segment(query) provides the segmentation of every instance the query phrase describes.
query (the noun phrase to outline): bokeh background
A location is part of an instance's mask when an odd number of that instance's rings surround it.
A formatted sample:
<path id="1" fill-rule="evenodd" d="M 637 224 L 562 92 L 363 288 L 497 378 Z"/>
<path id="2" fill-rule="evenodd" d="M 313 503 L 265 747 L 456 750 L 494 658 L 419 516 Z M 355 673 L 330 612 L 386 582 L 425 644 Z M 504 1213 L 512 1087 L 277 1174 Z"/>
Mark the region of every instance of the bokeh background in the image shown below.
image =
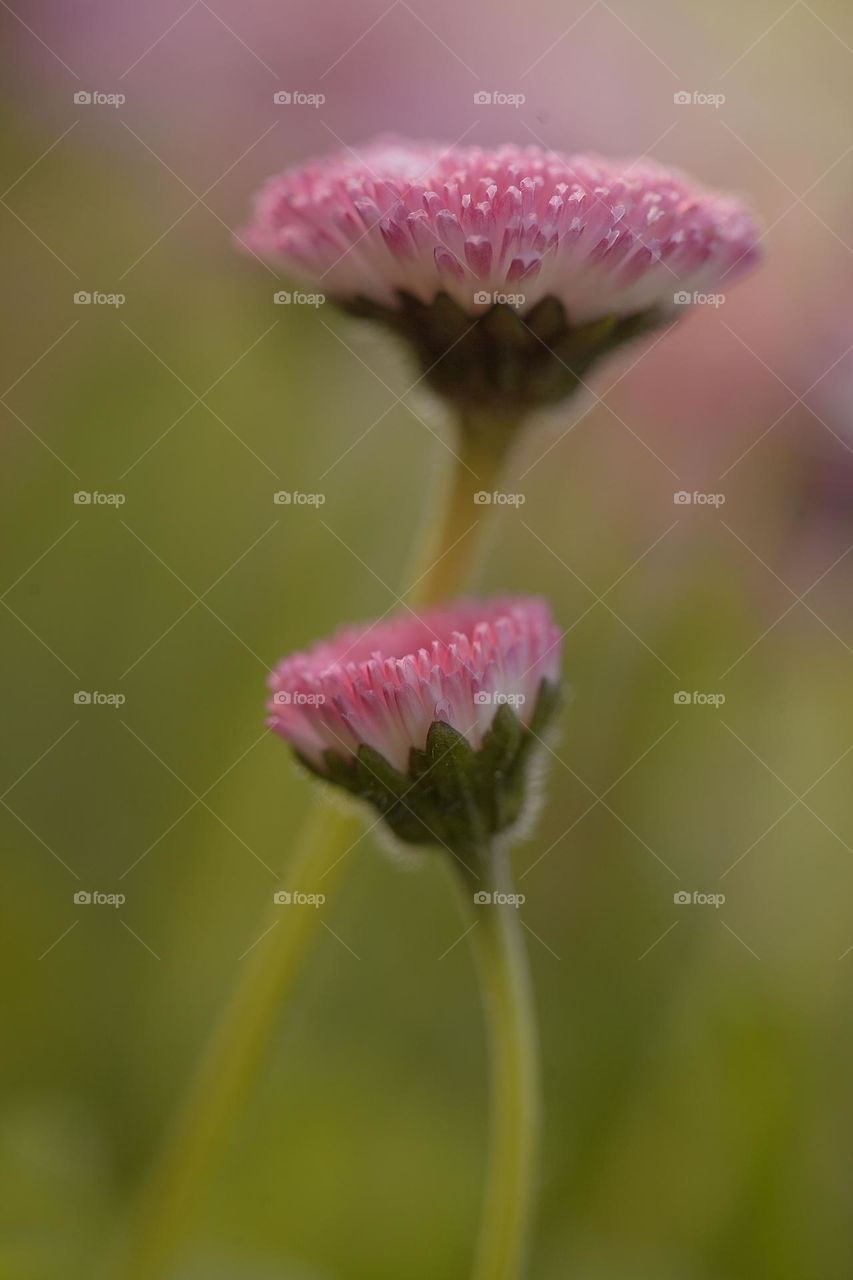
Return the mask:
<path id="1" fill-rule="evenodd" d="M 828 1280 L 849 1274 L 853 919 L 853 555 L 853 324 L 850 311 L 853 14 L 841 0 L 673 1 L 387 1 L 157 0 L 12 0 L 2 6 L 8 111 L 2 133 L 4 264 L 2 534 L 3 757 L 0 786 L 3 1099 L 0 1117 L 0 1274 L 22 1280 L 91 1276 L 159 1140 L 286 861 L 311 791 L 263 728 L 264 672 L 278 656 L 340 623 L 383 612 L 406 584 L 408 542 L 429 512 L 445 428 L 439 407 L 419 395 L 401 355 L 332 310 L 275 306 L 277 279 L 232 244 L 255 185 L 290 160 L 385 132 L 652 156 L 746 195 L 765 221 L 765 265 L 716 307 L 697 307 L 684 324 L 597 371 L 582 420 L 571 407 L 536 424 L 513 460 L 523 507 L 501 511 L 481 588 L 546 592 L 566 629 L 565 674 L 571 690 L 538 834 L 516 854 L 542 1026 L 547 1128 L 533 1268 L 536 1280 Z M 471 962 L 439 868 L 402 871 L 369 838 L 357 848 L 213 1184 L 179 1274 L 221 1280 L 456 1280 L 469 1267 L 486 1145 L 485 1051 Z M 324 493 L 323 507 L 274 505 L 277 489 Z M 325 94 L 322 107 L 274 105 L 277 90 Z M 121 908 L 74 904 L 78 890 L 125 894 Z M 526 95 L 523 106 L 474 106 L 477 90 Z M 122 306 L 74 304 L 78 290 L 125 295 Z M 123 495 L 124 505 L 74 505 L 79 490 Z M 79 91 L 125 95 L 122 106 L 74 104 Z M 674 893 L 725 894 L 724 905 L 678 905 Z M 677 490 L 723 495 L 718 505 L 674 504 Z M 78 690 L 124 697 L 80 705 Z"/>

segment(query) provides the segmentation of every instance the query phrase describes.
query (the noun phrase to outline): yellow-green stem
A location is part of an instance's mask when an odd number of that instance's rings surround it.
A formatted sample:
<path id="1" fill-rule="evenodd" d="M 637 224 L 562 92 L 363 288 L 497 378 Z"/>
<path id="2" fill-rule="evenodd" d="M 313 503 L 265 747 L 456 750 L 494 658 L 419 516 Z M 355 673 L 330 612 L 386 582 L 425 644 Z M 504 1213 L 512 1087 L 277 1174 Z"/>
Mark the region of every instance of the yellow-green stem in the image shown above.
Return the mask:
<path id="1" fill-rule="evenodd" d="M 494 494 L 514 438 L 517 423 L 513 420 L 487 420 L 468 414 L 463 416 L 454 444 L 455 464 L 451 470 L 449 489 L 444 499 L 444 517 L 440 523 L 428 518 L 426 547 L 419 552 L 417 574 L 409 591 L 409 604 L 428 605 L 450 599 L 462 589 L 473 575 L 478 557 L 483 555 L 486 543 L 484 533 L 495 507 Z"/>
<path id="2" fill-rule="evenodd" d="M 272 908 L 258 929 L 259 942 L 247 956 L 220 1021 L 205 1052 L 177 1120 L 145 1186 L 122 1249 L 122 1261 L 112 1273 L 124 1280 L 160 1280 L 190 1229 L 195 1211 L 222 1145 L 253 1080 L 287 990 L 308 947 L 319 928 L 321 912 L 312 907 L 293 906 L 285 912 Z M 429 515 L 428 528 L 441 530 L 438 539 L 430 538 L 408 595 L 409 605 L 427 607 L 457 593 L 467 581 L 491 504 L 475 504 L 474 493 L 494 485 L 509 448 L 512 431 L 510 423 L 489 423 L 464 417 L 456 441 L 457 461 L 442 519 Z M 363 829 L 361 817 L 335 807 L 325 795 L 319 795 L 289 863 L 281 888 L 329 896 L 334 878 Z"/>
<path id="3" fill-rule="evenodd" d="M 531 1221 L 540 1129 L 540 1090 L 536 1020 L 525 944 L 517 908 L 513 903 L 512 875 L 507 851 L 498 849 L 485 861 L 486 871 L 476 888 L 489 893 L 492 901 L 475 907 L 477 924 L 470 934 L 480 976 L 488 1027 L 491 1080 L 490 1155 L 473 1280 L 519 1280 L 523 1273 Z"/>
<path id="4" fill-rule="evenodd" d="M 258 940 L 245 957 L 230 998 L 206 1050 L 189 1093 L 140 1202 L 130 1236 L 130 1251 L 120 1274 L 139 1280 L 152 1280 L 163 1275 L 190 1224 L 190 1218 L 230 1124 L 251 1084 L 277 1013 L 298 968 L 299 962 L 317 930 L 319 912 L 314 906 L 277 906 L 273 902 L 258 927 Z M 317 796 L 304 827 L 281 888 L 308 894 L 329 894 L 337 871 L 350 845 L 358 839 L 361 826 L 358 816 L 333 807 L 325 796 Z"/>

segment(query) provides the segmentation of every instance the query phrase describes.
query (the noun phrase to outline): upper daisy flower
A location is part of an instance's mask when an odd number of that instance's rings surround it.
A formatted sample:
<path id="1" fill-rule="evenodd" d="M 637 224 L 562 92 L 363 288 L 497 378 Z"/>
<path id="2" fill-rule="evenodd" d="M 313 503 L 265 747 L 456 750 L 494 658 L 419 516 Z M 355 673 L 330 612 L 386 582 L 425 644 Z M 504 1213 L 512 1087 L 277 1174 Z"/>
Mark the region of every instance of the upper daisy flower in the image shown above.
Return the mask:
<path id="1" fill-rule="evenodd" d="M 293 745 L 307 766 L 376 806 L 397 836 L 409 842 L 444 844 L 454 850 L 480 850 L 489 837 L 517 823 L 524 807 L 527 760 L 550 716 L 557 687 L 561 638 L 544 601 L 530 597 L 462 602 L 418 616 L 404 615 L 363 628 L 347 628 L 311 649 L 285 659 L 271 675 L 270 726 Z"/>
<path id="2" fill-rule="evenodd" d="M 567 156 L 535 147 L 464 148 L 380 139 L 361 149 L 307 162 L 269 180 L 256 198 L 254 216 L 240 239 L 256 253 L 355 312 L 383 322 L 412 343 L 429 384 L 462 408 L 516 421 L 529 409 L 564 398 L 598 358 L 630 338 L 685 311 L 683 303 L 732 281 L 756 260 L 757 227 L 738 199 L 702 189 L 680 174 L 644 160 L 617 162 L 584 155 Z"/>
<path id="3" fill-rule="evenodd" d="M 611 315 L 627 316 L 653 308 L 671 309 L 676 292 L 708 292 L 726 273 L 745 270 L 755 258 L 756 224 L 738 199 L 704 190 L 680 174 L 648 161 L 607 161 L 591 155 L 563 155 L 537 147 L 462 148 L 379 139 L 356 154 L 346 151 L 293 168 L 268 181 L 257 197 L 254 216 L 243 237 L 254 251 L 341 300 L 364 298 L 395 308 L 401 290 L 428 304 L 445 291 L 470 313 L 485 310 L 500 296 L 514 298 L 522 315 L 548 296 L 560 300 L 574 325 Z"/>

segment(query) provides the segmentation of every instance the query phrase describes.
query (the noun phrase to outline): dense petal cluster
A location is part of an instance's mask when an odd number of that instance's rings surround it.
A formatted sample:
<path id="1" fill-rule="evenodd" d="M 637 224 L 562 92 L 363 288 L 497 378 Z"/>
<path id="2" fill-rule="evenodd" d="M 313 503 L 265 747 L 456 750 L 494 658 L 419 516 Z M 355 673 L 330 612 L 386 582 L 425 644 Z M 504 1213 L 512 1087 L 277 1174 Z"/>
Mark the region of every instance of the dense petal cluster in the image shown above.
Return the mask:
<path id="1" fill-rule="evenodd" d="M 511 706 L 523 726 L 529 725 L 542 681 L 557 682 L 562 638 L 544 601 L 538 598 L 503 598 L 483 601 L 467 600 L 417 616 L 410 613 L 362 628 L 347 628 L 311 649 L 284 659 L 270 677 L 269 726 L 293 745 L 308 762 L 322 770 L 325 751 L 352 758 L 363 744 L 373 749 L 399 771 L 407 771 L 411 749 L 423 750 L 432 723 L 441 720 L 460 733 L 476 751 L 501 705 Z"/>
<path id="2" fill-rule="evenodd" d="M 379 139 L 355 154 L 347 151 L 297 166 L 269 180 L 257 196 L 253 218 L 240 237 L 249 248 L 297 278 L 342 301 L 360 298 L 393 308 L 400 290 L 427 304 L 444 291 L 469 312 L 479 314 L 505 295 L 523 313 L 548 296 L 558 299 L 575 326 L 603 317 L 672 310 L 677 295 L 703 294 L 747 269 L 758 255 L 756 222 L 737 198 L 704 190 L 681 174 L 646 160 L 609 161 L 590 155 L 564 155 L 537 147 L 504 146 L 491 150 Z"/>

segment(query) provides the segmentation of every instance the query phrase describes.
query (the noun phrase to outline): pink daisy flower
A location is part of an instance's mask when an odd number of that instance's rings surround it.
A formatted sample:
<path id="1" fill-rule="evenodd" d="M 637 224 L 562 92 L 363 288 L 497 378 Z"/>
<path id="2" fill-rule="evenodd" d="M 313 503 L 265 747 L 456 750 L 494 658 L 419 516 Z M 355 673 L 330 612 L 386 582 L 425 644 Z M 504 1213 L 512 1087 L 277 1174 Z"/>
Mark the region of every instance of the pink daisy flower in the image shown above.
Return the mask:
<path id="1" fill-rule="evenodd" d="M 619 161 L 506 145 L 492 150 L 380 139 L 360 149 L 300 164 L 269 180 L 256 197 L 253 219 L 241 233 L 241 243 L 302 283 L 325 294 L 354 313 L 377 320 L 404 337 L 415 349 L 425 379 L 463 410 L 480 410 L 513 422 L 537 406 L 559 401 L 575 388 L 594 362 L 626 341 L 685 312 L 689 302 L 731 283 L 756 261 L 758 232 L 754 219 L 737 198 L 705 190 L 681 174 L 645 160 Z"/>
<path id="2" fill-rule="evenodd" d="M 269 180 L 257 196 L 253 218 L 242 235 L 250 248 L 294 276 L 343 301 L 361 298 L 395 309 L 400 290 L 427 304 L 444 291 L 471 314 L 486 310 L 499 295 L 524 298 L 516 307 L 523 314 L 547 296 L 560 300 L 574 325 L 609 316 L 629 316 L 652 308 L 673 309 L 675 292 L 704 293 L 743 272 L 756 260 L 757 225 L 735 197 L 704 190 L 682 174 L 649 161 L 608 161 L 592 155 L 565 155 L 535 147 L 502 146 L 493 150 L 379 139 L 355 153 L 341 152 L 294 167 Z"/>
<path id="3" fill-rule="evenodd" d="M 346 628 L 307 651 L 284 659 L 270 676 L 269 726 L 291 744 L 307 767 L 376 805 L 398 837 L 419 843 L 443 843 L 457 850 L 481 844 L 484 838 L 517 823 L 525 805 L 527 760 L 553 710 L 559 673 L 561 636 L 543 599 L 510 597 L 483 601 L 467 600 L 417 616 L 406 614 L 362 628 Z"/>

